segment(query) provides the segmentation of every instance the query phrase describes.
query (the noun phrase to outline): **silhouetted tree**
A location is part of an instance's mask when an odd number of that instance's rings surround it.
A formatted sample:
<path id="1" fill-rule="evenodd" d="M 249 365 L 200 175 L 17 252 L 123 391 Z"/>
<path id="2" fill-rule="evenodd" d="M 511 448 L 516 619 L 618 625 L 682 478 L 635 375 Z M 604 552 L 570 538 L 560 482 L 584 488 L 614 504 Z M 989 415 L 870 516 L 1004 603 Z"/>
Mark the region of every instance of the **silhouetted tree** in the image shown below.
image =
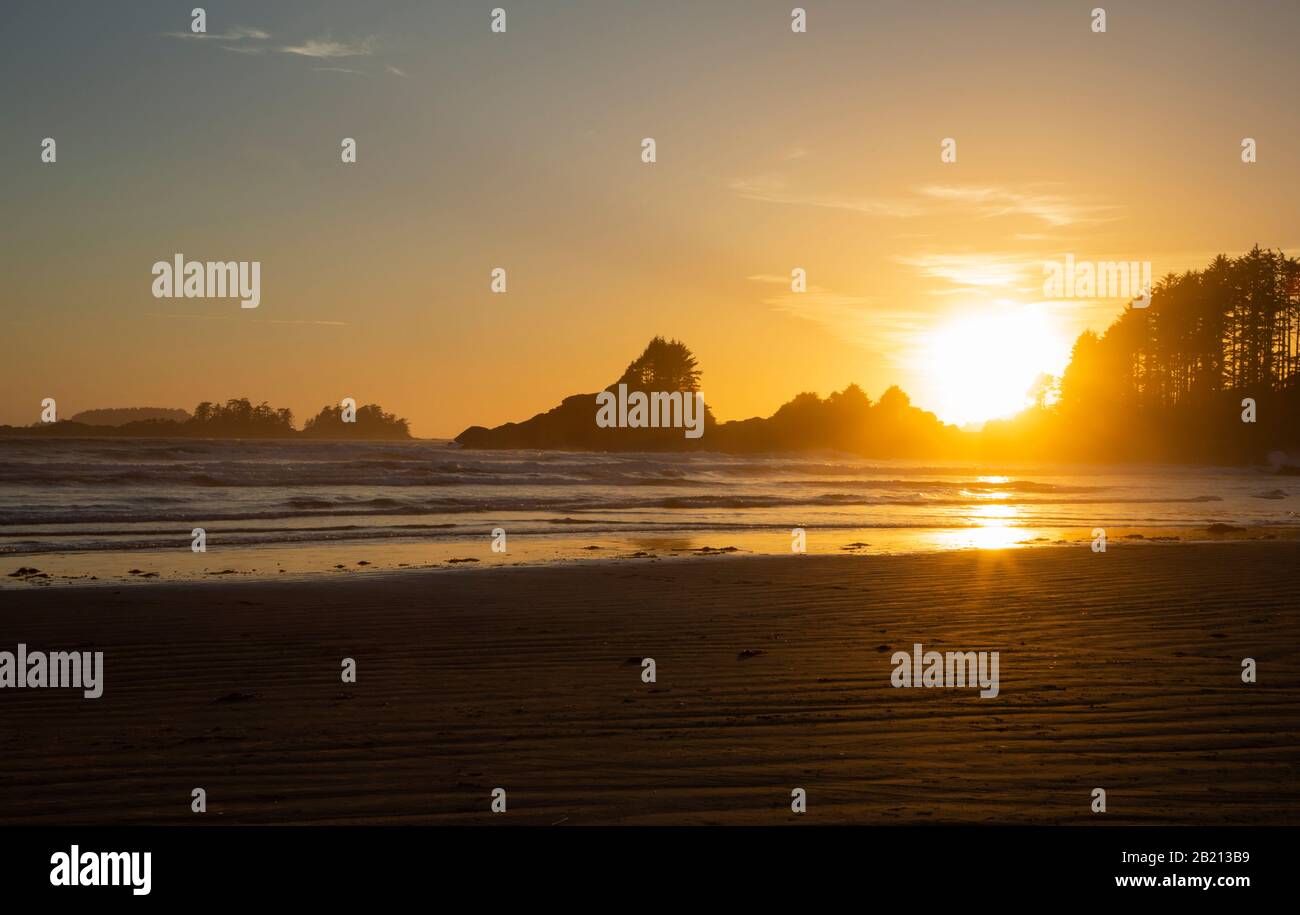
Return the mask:
<path id="1" fill-rule="evenodd" d="M 1167 275 L 1154 284 L 1148 308 L 1127 307 L 1101 336 L 1089 331 L 1079 336 L 1062 377 L 1057 404 L 1032 418 L 998 425 L 993 436 L 999 447 L 1037 450 L 1038 455 L 1114 459 L 1255 459 L 1270 450 L 1300 447 L 1300 261 L 1257 246 L 1237 258 L 1219 255 L 1205 269 Z M 1254 398 L 1260 406 L 1258 423 L 1243 424 L 1238 416 L 1244 396 Z"/>
<path id="2" fill-rule="evenodd" d="M 275 410 L 266 401 L 254 406 L 247 398 L 229 399 L 223 406 L 204 401 L 196 407 L 193 415 L 183 426 L 186 433 L 210 437 L 226 436 L 237 437 L 276 437 L 294 434 L 292 411 L 285 409 Z"/>
<path id="3" fill-rule="evenodd" d="M 368 404 L 356 408 L 355 422 L 345 423 L 342 418 L 343 410 L 338 406 L 326 406 L 314 417 L 307 420 L 302 433 L 305 437 L 336 439 L 358 438 L 363 439 L 410 439 L 408 421 L 391 413 L 385 413 L 378 404 Z"/>
<path id="4" fill-rule="evenodd" d="M 616 383 L 626 383 L 630 388 L 646 391 L 698 391 L 701 374 L 694 356 L 685 344 L 677 340 L 669 340 L 656 336 L 650 342 L 639 357 L 631 363 Z"/>

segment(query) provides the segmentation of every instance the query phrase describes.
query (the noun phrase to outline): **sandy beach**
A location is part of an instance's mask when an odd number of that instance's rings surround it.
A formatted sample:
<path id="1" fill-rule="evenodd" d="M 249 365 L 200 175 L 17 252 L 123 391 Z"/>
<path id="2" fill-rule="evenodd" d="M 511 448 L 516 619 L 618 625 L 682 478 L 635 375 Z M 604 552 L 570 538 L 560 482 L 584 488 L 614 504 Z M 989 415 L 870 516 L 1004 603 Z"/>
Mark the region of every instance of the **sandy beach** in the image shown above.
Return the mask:
<path id="1" fill-rule="evenodd" d="M 382 823 L 584 824 L 1069 823 L 1235 824 L 1300 822 L 1300 599 L 1295 598 L 1300 549 L 1286 542 L 1113 546 L 1103 555 L 1082 546 L 889 557 L 735 557 L 357 575 L 325 581 L 165 583 L 119 589 L 72 587 L 7 593 L 0 617 L 0 649 L 104 651 L 104 695 L 88 701 L 77 690 L 7 689 L 0 693 L 0 822 L 53 824 Z M 890 656 L 919 642 L 929 650 L 1000 651 L 1001 694 L 983 700 L 974 689 L 892 689 Z M 1241 682 L 1241 659 L 1258 660 L 1259 683 Z M 1107 814 L 1089 812 L 1094 787 L 1108 791 Z M 791 789 L 807 790 L 808 813 L 790 812 Z M 506 788 L 507 813 L 490 813 L 491 791 Z M 207 814 L 190 812 L 192 789 L 207 792 Z M 655 658 L 657 683 L 642 683 L 642 657 Z M 356 659 L 357 683 L 339 678 L 344 657 Z"/>

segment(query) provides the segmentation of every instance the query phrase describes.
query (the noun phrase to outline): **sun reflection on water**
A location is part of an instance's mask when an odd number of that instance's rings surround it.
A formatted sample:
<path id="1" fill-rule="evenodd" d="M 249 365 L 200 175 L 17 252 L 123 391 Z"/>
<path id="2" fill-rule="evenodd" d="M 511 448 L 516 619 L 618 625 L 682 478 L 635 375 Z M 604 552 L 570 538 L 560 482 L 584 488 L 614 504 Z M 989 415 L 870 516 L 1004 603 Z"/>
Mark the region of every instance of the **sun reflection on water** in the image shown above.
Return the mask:
<path id="1" fill-rule="evenodd" d="M 933 544 L 941 548 L 970 548 L 991 550 L 1021 547 L 1025 540 L 1032 537 L 1033 532 L 1016 524 L 1021 512 L 1020 507 L 1003 503 L 976 506 L 968 513 L 967 520 L 975 526 L 934 532 L 932 539 Z"/>

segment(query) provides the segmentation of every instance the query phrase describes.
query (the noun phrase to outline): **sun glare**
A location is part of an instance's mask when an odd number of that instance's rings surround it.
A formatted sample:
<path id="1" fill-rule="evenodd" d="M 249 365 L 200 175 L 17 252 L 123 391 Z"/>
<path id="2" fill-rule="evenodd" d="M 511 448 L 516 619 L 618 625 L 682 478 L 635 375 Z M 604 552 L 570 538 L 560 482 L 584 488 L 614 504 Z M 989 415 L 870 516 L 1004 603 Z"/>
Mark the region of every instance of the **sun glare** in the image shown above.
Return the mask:
<path id="1" fill-rule="evenodd" d="M 1041 373 L 1057 374 L 1068 359 L 1069 343 L 1057 327 L 1038 309 L 1027 309 L 1014 313 L 963 318 L 938 328 L 925 349 L 922 365 L 937 396 L 934 412 L 946 422 L 964 425 L 1010 416 L 1034 402 L 1032 390 Z"/>

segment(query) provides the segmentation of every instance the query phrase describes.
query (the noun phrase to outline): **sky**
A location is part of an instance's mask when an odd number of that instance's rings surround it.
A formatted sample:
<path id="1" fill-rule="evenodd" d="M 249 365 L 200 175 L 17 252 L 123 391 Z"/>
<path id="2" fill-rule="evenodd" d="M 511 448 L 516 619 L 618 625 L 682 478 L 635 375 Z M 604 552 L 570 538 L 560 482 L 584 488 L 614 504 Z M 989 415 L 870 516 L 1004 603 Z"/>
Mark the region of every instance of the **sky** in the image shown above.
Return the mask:
<path id="1" fill-rule="evenodd" d="M 767 415 L 802 390 L 825 394 L 857 382 L 873 397 L 897 383 L 920 405 L 956 423 L 983 420 L 1027 374 L 1059 372 L 1078 332 L 1104 329 L 1129 300 L 1045 297 L 1045 262 L 1149 261 L 1156 277 L 1259 245 L 1298 253 L 1300 130 L 1292 99 L 1300 78 L 1300 4 L 1284 1 L 805 2 L 807 33 L 791 32 L 791 3 L 762 1 L 206 2 L 207 35 L 191 34 L 191 2 L 79 3 L 9 0 L 0 5 L 0 423 L 35 423 L 48 396 L 65 418 L 82 409 L 122 406 L 184 407 L 241 396 L 292 408 L 300 421 L 347 396 L 406 416 L 418 436 L 453 436 L 468 426 L 518 421 L 612 382 L 655 334 L 683 339 L 699 357 L 706 399 L 719 420 Z M 261 262 L 261 304 L 254 310 L 224 298 L 154 298 L 152 264 L 174 257 Z M 357 140 L 356 164 L 339 161 L 343 137 Z M 494 267 L 507 269 L 507 292 L 490 291 Z M 506 9 L 506 33 L 489 30 L 495 6 Z M 1241 162 L 1244 137 L 1257 140 L 1257 162 Z M 40 161 L 45 137 L 57 140 L 57 162 Z M 1092 8 L 1105 6 L 1106 32 L 1093 32 Z M 941 161 L 943 139 L 956 140 L 956 162 Z M 806 292 L 790 289 L 793 269 L 806 270 Z M 641 161 L 645 137 L 656 140 L 656 162 Z"/>

